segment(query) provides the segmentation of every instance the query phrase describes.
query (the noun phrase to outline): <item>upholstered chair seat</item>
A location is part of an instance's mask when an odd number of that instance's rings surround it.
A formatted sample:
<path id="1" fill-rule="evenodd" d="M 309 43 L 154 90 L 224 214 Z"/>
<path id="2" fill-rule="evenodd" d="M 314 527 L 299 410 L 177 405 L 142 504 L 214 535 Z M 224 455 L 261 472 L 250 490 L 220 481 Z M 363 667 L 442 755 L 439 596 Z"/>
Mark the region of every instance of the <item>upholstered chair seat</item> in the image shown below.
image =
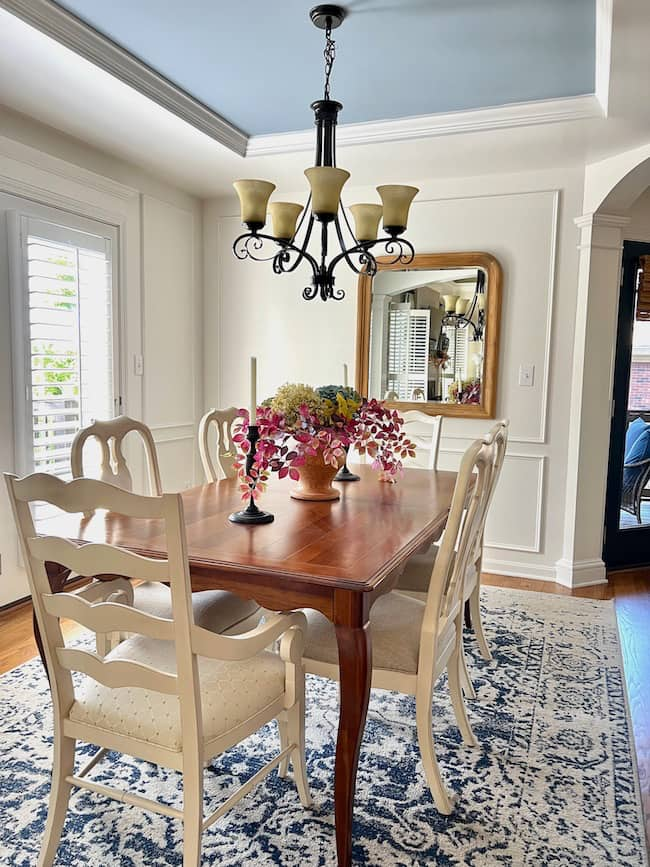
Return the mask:
<path id="1" fill-rule="evenodd" d="M 192 604 L 194 615 L 194 621 L 197 625 L 216 633 L 247 631 L 253 622 L 260 619 L 263 612 L 255 601 L 241 598 L 227 591 L 220 590 L 199 591 L 192 594 Z M 166 619 L 173 619 L 172 602 L 169 588 L 157 582 L 145 582 L 135 587 L 133 605 L 136 608 L 154 616 Z"/>
<path id="2" fill-rule="evenodd" d="M 222 735 L 251 718 L 282 696 L 285 690 L 285 664 L 277 653 L 263 652 L 248 659 L 228 661 L 198 657 L 203 733 L 204 741 L 208 742 Z M 178 696 L 133 687 L 111 688 L 86 677 L 78 690 L 69 714 L 71 720 L 103 729 L 117 735 L 131 737 L 177 751 L 183 749 Z M 173 642 L 157 640 L 138 635 L 123 641 L 104 658 L 106 663 L 118 660 L 131 660 L 176 675 L 176 652 Z"/>
<path id="3" fill-rule="evenodd" d="M 417 674 L 420 643 L 420 636 L 425 605 L 422 601 L 396 593 L 390 593 L 377 600 L 371 610 L 370 619 L 373 647 L 373 668 L 399 671 L 410 674 Z M 334 625 L 322 614 L 314 610 L 304 610 L 308 623 L 304 655 L 308 659 L 338 666 L 338 652 Z"/>

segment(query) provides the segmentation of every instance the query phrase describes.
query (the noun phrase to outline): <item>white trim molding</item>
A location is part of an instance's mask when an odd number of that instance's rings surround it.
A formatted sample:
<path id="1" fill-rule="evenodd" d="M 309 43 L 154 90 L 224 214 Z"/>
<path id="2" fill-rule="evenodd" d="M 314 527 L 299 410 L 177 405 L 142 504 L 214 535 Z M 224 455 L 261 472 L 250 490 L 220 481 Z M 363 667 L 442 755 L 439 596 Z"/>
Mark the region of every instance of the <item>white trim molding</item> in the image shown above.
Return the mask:
<path id="1" fill-rule="evenodd" d="M 579 96 L 526 102 L 472 110 L 424 115 L 387 120 L 341 125 L 337 127 L 337 146 L 392 142 L 444 136 L 463 133 L 477 132 L 587 119 L 600 118 L 604 116 L 599 99 L 593 94 Z M 300 131 L 249 137 L 246 157 L 253 157 L 313 150 L 314 144 L 314 132 L 310 129 Z"/>
<path id="2" fill-rule="evenodd" d="M 558 584 L 571 588 L 589 587 L 608 583 L 606 575 L 606 566 L 602 559 L 597 559 L 578 561 L 572 561 L 563 557 L 555 563 L 555 579 Z"/>
<path id="3" fill-rule="evenodd" d="M 604 117 L 608 117 L 608 107 L 611 66 L 611 53 L 613 22 L 613 0 L 597 0 L 596 11 L 596 46 L 595 81 L 595 95 L 601 107 Z"/>
<path id="4" fill-rule="evenodd" d="M 0 6 L 139 92 L 237 154 L 243 156 L 246 151 L 248 136 L 211 109 L 111 40 L 68 11 L 48 0 L 0 0 Z"/>
<path id="5" fill-rule="evenodd" d="M 482 563 L 482 571 L 486 573 L 511 577 L 542 581 L 548 581 L 555 582 L 556 578 L 556 571 L 551 565 L 526 563 L 508 560 L 495 559 L 484 555 Z"/>

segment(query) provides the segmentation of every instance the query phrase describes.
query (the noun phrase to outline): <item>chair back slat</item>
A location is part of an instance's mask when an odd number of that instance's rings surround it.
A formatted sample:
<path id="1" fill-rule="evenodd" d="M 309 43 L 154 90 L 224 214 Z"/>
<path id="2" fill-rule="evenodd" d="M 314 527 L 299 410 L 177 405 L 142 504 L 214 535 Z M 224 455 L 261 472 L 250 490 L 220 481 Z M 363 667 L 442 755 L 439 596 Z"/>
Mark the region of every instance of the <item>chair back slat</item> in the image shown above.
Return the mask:
<path id="1" fill-rule="evenodd" d="M 155 639 L 173 641 L 175 636 L 173 620 L 158 617 L 134 608 L 113 602 L 99 602 L 91 603 L 79 596 L 63 593 L 44 595 L 43 603 L 48 614 L 61 618 L 66 618 L 75 622 L 96 633 L 124 632 L 141 634 Z"/>
<path id="2" fill-rule="evenodd" d="M 30 553 L 38 559 L 57 563 L 80 575 L 110 574 L 150 581 L 164 582 L 170 580 L 168 561 L 149 558 L 103 543 L 91 543 L 78 545 L 57 536 L 41 536 L 27 539 L 27 543 Z"/>
<path id="3" fill-rule="evenodd" d="M 404 430 L 409 438 L 416 446 L 418 454 L 414 460 L 406 460 L 405 465 L 417 466 L 429 469 L 437 469 L 442 422 L 442 415 L 430 415 L 418 410 L 410 410 L 402 413 Z M 422 450 L 427 454 L 424 462 L 420 460 L 419 454 Z"/>
<path id="4" fill-rule="evenodd" d="M 67 513 L 82 513 L 98 509 L 103 509 L 134 518 L 161 518 L 165 515 L 161 497 L 143 497 L 123 490 L 109 484 L 91 479 L 81 478 L 66 482 L 57 477 L 42 473 L 36 473 L 21 479 L 7 474 L 13 481 L 12 487 L 17 500 L 24 502 L 46 502 Z"/>
<path id="5" fill-rule="evenodd" d="M 83 673 L 100 683 L 111 688 L 140 688 L 173 695 L 179 694 L 179 686 L 178 677 L 144 664 L 127 660 L 119 660 L 104 661 L 93 653 L 75 648 L 58 647 L 56 651 L 59 664 L 66 670 Z"/>
<path id="6" fill-rule="evenodd" d="M 462 602 L 464 576 L 481 533 L 489 501 L 490 486 L 497 450 L 496 443 L 477 440 L 469 446 L 462 458 L 445 531 L 434 565 L 428 593 L 424 622 L 428 629 L 438 630 L 440 625 Z"/>
<path id="7" fill-rule="evenodd" d="M 84 447 L 89 438 L 94 438 L 99 442 L 101 450 L 100 473 L 100 480 L 128 491 L 133 491 L 133 480 L 123 450 L 123 439 L 129 433 L 134 432 L 138 434 L 144 446 L 149 474 L 149 492 L 160 497 L 163 491 L 157 454 L 152 432 L 144 423 L 124 415 L 112 419 L 96 421 L 89 426 L 80 430 L 74 438 L 71 448 L 71 468 L 73 478 L 84 477 L 83 460 Z"/>
<path id="8" fill-rule="evenodd" d="M 203 416 L 199 424 L 198 435 L 199 450 L 206 478 L 210 482 L 215 482 L 222 479 L 235 477 L 234 462 L 237 455 L 237 448 L 233 440 L 233 426 L 239 415 L 239 411 L 233 406 L 223 410 L 212 409 Z M 215 450 L 216 468 L 212 456 L 209 439 L 213 427 L 216 433 L 216 446 Z"/>

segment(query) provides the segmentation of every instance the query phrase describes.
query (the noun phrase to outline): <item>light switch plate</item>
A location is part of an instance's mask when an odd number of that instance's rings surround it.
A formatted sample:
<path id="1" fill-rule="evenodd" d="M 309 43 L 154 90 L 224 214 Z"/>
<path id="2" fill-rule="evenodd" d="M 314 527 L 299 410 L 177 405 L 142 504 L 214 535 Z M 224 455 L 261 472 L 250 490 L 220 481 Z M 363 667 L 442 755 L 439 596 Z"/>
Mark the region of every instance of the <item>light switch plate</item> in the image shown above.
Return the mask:
<path id="1" fill-rule="evenodd" d="M 521 364 L 519 368 L 519 386 L 526 387 L 532 387 L 534 383 L 535 366 L 532 364 Z"/>
<path id="2" fill-rule="evenodd" d="M 139 376 L 143 376 L 144 370 L 144 360 L 142 355 L 136 354 L 134 357 L 134 375 Z"/>

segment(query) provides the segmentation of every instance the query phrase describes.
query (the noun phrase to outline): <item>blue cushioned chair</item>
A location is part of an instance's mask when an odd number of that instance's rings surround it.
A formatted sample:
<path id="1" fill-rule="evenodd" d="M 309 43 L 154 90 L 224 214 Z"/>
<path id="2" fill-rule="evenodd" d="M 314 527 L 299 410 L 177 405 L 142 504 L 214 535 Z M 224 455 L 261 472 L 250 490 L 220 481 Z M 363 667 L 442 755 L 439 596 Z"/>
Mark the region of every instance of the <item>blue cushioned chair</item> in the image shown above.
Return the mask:
<path id="1" fill-rule="evenodd" d="M 625 455 L 627 455 L 637 439 L 647 426 L 646 422 L 641 417 L 637 417 L 629 424 L 626 432 L 625 443 Z"/>
<path id="2" fill-rule="evenodd" d="M 626 436 L 626 451 L 624 463 L 623 484 L 621 503 L 621 508 L 636 516 L 638 523 L 641 524 L 641 501 L 643 491 L 650 477 L 650 424 L 643 423 L 643 429 L 633 440 L 631 446 L 627 445 L 631 429 L 640 419 L 636 419 L 629 427 Z"/>

